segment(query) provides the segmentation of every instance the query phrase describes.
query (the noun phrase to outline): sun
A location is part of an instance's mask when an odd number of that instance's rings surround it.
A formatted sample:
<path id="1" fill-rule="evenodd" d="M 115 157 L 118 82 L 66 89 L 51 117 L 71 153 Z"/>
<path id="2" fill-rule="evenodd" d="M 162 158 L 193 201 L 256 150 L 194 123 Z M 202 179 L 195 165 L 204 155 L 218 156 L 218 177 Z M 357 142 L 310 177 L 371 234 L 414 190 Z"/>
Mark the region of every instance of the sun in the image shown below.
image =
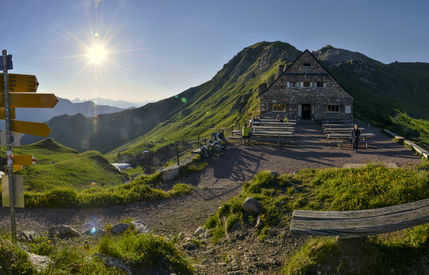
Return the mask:
<path id="1" fill-rule="evenodd" d="M 93 64 L 94 65 L 101 65 L 107 61 L 108 52 L 105 46 L 104 46 L 100 44 L 93 44 L 87 48 L 86 56 L 88 57 L 89 63 Z"/>

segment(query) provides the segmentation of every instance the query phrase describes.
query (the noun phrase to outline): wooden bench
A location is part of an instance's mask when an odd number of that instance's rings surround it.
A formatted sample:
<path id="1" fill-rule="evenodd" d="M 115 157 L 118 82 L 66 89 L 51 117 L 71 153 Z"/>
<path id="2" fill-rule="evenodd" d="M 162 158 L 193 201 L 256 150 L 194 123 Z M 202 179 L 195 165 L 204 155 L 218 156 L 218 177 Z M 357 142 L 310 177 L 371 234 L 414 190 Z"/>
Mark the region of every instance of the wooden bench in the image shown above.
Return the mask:
<path id="1" fill-rule="evenodd" d="M 294 127 L 296 124 L 296 122 L 254 122 L 253 125 L 260 126 L 287 126 L 291 127 L 292 126 Z"/>
<path id="2" fill-rule="evenodd" d="M 295 129 L 295 127 L 287 126 L 253 126 L 252 129 L 257 130 L 269 130 L 286 131 L 294 131 Z"/>
<path id="3" fill-rule="evenodd" d="M 418 201 L 394 206 L 375 209 L 348 211 L 317 211 L 295 210 L 293 212 L 289 231 L 293 234 L 300 234 L 330 236 L 338 236 L 341 238 L 355 238 L 364 237 L 371 235 L 391 232 L 423 224 L 429 223 L 429 198 Z"/>

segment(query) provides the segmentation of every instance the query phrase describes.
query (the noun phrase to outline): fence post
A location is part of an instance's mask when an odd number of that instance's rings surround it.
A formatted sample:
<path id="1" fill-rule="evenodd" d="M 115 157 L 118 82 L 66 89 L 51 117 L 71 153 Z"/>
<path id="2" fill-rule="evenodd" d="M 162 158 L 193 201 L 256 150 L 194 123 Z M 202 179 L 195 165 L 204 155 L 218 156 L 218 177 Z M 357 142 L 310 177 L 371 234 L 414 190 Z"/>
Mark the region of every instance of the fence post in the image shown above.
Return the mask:
<path id="1" fill-rule="evenodd" d="M 202 147 L 200 145 L 200 137 L 198 135 L 198 148 Z"/>

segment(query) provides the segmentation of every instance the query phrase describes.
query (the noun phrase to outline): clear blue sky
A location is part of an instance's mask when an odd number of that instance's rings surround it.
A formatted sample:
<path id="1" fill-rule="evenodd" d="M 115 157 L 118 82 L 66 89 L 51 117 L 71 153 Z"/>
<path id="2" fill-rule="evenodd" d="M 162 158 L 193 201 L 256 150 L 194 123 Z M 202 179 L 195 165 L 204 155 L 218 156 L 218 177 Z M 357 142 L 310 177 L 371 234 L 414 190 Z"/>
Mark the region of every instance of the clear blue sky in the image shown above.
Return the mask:
<path id="1" fill-rule="evenodd" d="M 40 83 L 39 92 L 53 92 L 58 96 L 71 99 L 100 97 L 138 102 L 161 99 L 178 93 L 190 87 L 198 85 L 208 80 L 241 49 L 260 41 L 282 41 L 290 43 L 300 50 L 316 50 L 327 44 L 337 47 L 360 52 L 385 63 L 396 61 L 413 61 L 429 62 L 429 1 L 366 1 L 329 0 L 283 1 L 217 0 L 210 1 L 198 0 L 155 0 L 151 1 L 137 0 L 19 0 L 1 0 L 0 47 L 9 51 L 14 57 L 14 73 L 36 74 Z M 92 63 L 86 53 L 94 42 L 105 45 L 106 57 L 99 65 Z"/>

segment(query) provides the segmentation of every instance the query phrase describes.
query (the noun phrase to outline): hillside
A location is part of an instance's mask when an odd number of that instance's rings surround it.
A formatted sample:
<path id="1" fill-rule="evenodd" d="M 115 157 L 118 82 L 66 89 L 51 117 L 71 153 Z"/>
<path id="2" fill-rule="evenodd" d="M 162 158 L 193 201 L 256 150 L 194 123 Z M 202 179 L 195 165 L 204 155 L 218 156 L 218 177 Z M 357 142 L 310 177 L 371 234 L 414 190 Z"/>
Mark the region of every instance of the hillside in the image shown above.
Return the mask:
<path id="1" fill-rule="evenodd" d="M 257 96 L 257 86 L 276 74 L 278 65 L 291 63 L 301 52 L 289 44 L 281 42 L 260 42 L 242 50 L 234 57 L 210 80 L 196 87 L 191 88 L 173 97 L 143 106 L 139 108 L 108 115 L 100 115 L 96 118 L 86 118 L 82 116 L 64 116 L 52 119 L 49 123 L 52 129 L 52 136 L 61 143 L 81 151 L 89 149 L 95 149 L 108 154 L 109 159 L 118 159 L 131 161 L 137 164 L 153 163 L 153 154 L 143 155 L 142 150 L 155 151 L 162 148 L 160 164 L 174 155 L 174 148 L 165 146 L 179 140 L 184 141 L 182 147 L 186 149 L 186 141 L 195 140 L 197 136 L 207 135 L 218 129 L 239 126 L 260 108 Z M 429 105 L 429 63 L 400 63 L 384 64 L 359 53 L 326 46 L 314 53 L 330 71 L 334 76 L 355 98 L 354 105 L 355 115 L 359 118 L 379 126 L 388 127 L 426 144 L 426 135 L 419 130 L 429 118 L 429 111 L 424 107 Z M 407 123 L 406 129 L 404 120 L 395 120 L 398 110 L 408 113 L 410 121 L 422 118 L 423 124 Z M 31 137 L 24 137 L 23 142 L 29 143 L 37 140 Z"/>
<path id="2" fill-rule="evenodd" d="M 24 185 L 26 190 L 41 191 L 49 190 L 56 187 L 70 187 L 78 189 L 122 183 L 122 179 L 123 175 L 104 158 L 99 152 L 91 151 L 80 153 L 73 149 L 64 146 L 49 138 L 34 144 L 14 148 L 14 154 L 19 155 L 32 155 L 36 157 L 37 161 L 36 165 L 25 167 L 21 172 L 24 176 Z M 4 147 L 1 151 L 2 156 L 6 155 Z M 5 165 L 5 159 L 2 160 Z"/>

